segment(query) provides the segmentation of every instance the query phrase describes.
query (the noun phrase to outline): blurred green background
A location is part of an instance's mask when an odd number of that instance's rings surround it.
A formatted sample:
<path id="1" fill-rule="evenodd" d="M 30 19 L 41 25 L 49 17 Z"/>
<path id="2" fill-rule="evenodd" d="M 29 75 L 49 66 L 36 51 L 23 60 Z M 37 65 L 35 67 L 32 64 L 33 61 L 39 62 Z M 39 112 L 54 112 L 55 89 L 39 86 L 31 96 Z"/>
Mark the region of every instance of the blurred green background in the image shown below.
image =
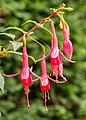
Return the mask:
<path id="1" fill-rule="evenodd" d="M 64 60 L 64 75 L 67 77 L 68 81 L 67 83 L 60 85 L 51 82 L 51 89 L 50 91 L 51 99 L 48 103 L 49 112 L 47 114 L 45 111 L 41 97 L 42 97 L 42 93 L 40 91 L 39 85 L 39 81 L 34 84 L 35 85 L 30 86 L 30 101 L 31 107 L 29 110 L 27 107 L 25 99 L 23 87 L 21 83 L 20 84 L 19 76 L 11 78 L 5 78 L 5 92 L 3 95 L 0 91 L 0 111 L 2 115 L 2 117 L 0 117 L 0 120 L 48 120 L 86 120 L 86 4 L 85 6 L 86 1 L 84 0 L 0 0 L 0 31 L 7 27 L 12 26 L 16 26 L 21 27 L 21 24 L 25 22 L 26 20 L 31 19 L 39 22 L 43 19 L 42 18 L 46 17 L 52 13 L 53 12 L 48 9 L 51 8 L 58 8 L 61 3 L 63 2 L 74 9 L 74 11 L 70 12 L 66 12 L 64 16 L 68 23 L 70 27 L 70 37 L 74 47 L 73 58 L 71 58 L 77 62 L 75 64 L 69 63 L 68 62 Z M 3 72 L 7 74 L 16 73 L 21 67 L 21 56 L 11 54 L 8 55 L 2 58 L 0 58 L 0 66 L 4 67 L 3 68 Z M 41 52 L 40 54 L 41 47 L 32 41 L 27 39 L 28 43 L 27 41 L 28 54 L 33 56 L 37 59 L 41 57 Z M 35 30 L 33 36 L 39 40 L 41 40 L 45 42 L 49 45 L 50 45 L 50 34 L 45 31 L 39 28 L 40 29 Z M 58 38 L 59 42 L 59 46 L 61 49 L 63 38 L 61 30 L 59 28 L 59 19 L 56 15 L 51 19 L 55 21 L 55 25 Z M 32 70 L 39 75 L 41 73 L 40 64 L 41 63 L 34 64 L 34 63 L 30 58 L 29 61 L 30 66 L 33 65 L 34 69 Z M 5 36 L 0 36 L 0 45 L 6 47 L 11 43 L 8 43 L 9 38 Z M 28 30 L 33 27 L 34 24 L 30 23 L 22 27 L 24 30 Z M 13 30 L 7 31 L 16 35 L 16 39 L 20 37 L 21 33 L 17 31 Z M 47 72 L 50 73 L 49 61 L 49 57 L 47 60 Z M 51 30 L 50 27 L 49 23 L 47 22 L 45 26 L 49 29 Z M 45 45 L 46 49 L 46 54 L 47 52 L 48 54 L 49 50 Z M 21 48 L 17 51 L 21 51 L 22 49 Z"/>

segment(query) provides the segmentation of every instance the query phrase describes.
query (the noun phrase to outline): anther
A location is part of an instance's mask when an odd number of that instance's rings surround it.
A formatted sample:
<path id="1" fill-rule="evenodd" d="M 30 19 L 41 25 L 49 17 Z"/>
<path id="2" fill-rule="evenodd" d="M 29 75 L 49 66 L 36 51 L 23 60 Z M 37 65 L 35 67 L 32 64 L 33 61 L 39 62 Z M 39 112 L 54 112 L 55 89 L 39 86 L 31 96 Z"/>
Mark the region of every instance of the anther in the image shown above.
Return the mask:
<path id="1" fill-rule="evenodd" d="M 49 91 L 47 91 L 48 96 L 48 100 L 50 100 L 50 98 Z"/>
<path id="2" fill-rule="evenodd" d="M 48 112 L 48 108 L 46 106 L 46 112 Z"/>
<path id="3" fill-rule="evenodd" d="M 26 95 L 26 99 L 28 108 L 30 108 L 30 103 L 28 97 L 28 92 Z"/>

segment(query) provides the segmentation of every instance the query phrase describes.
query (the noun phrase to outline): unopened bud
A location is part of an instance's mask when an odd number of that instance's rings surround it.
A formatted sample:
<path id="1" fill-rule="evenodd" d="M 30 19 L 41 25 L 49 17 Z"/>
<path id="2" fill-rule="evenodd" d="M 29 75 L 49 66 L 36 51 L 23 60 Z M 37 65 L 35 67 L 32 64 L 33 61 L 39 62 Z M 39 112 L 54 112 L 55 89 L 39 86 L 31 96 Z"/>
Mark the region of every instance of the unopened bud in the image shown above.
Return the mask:
<path id="1" fill-rule="evenodd" d="M 61 6 L 64 7 L 67 5 L 65 4 L 63 2 Z"/>
<path id="2" fill-rule="evenodd" d="M 63 25 L 61 21 L 60 22 L 59 26 L 61 30 L 62 28 L 63 30 Z"/>

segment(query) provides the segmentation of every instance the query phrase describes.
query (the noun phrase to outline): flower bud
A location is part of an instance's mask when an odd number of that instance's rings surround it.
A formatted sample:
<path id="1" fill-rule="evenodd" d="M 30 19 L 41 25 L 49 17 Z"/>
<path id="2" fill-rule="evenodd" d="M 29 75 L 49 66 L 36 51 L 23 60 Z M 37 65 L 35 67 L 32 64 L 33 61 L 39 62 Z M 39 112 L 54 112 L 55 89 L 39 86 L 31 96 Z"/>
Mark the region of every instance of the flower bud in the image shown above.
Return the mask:
<path id="1" fill-rule="evenodd" d="M 69 32 L 64 26 L 63 31 L 64 38 L 63 45 L 63 49 L 66 54 L 67 55 L 69 59 L 71 59 L 73 50 L 72 42 L 69 40 Z"/>

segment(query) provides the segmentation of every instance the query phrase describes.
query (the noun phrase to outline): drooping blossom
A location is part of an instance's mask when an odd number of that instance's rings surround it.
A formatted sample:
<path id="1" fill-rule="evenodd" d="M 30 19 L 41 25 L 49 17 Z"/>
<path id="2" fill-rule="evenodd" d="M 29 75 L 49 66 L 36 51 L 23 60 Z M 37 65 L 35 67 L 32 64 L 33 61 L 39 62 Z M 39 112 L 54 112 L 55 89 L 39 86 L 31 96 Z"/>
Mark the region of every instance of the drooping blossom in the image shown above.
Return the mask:
<path id="1" fill-rule="evenodd" d="M 32 84 L 33 83 L 31 74 L 29 68 L 30 70 L 28 63 L 28 57 L 26 49 L 26 47 L 23 47 L 23 51 L 22 60 L 22 67 L 20 75 L 20 80 L 24 86 L 25 85 Z"/>
<path id="2" fill-rule="evenodd" d="M 28 61 L 28 56 L 26 48 L 26 46 L 23 47 L 22 61 L 22 68 L 18 73 L 10 75 L 8 75 L 2 74 L 7 77 L 12 77 L 17 75 L 20 74 L 20 80 L 21 82 L 24 86 L 25 93 L 28 107 L 30 107 L 29 99 L 28 98 L 28 94 L 30 90 L 29 89 L 29 85 L 32 84 L 33 84 L 32 78 L 32 74 L 31 76 L 32 72 L 34 74 L 32 71 L 32 68 L 29 68 Z M 38 77 L 37 75 L 36 77 Z"/>
<path id="3" fill-rule="evenodd" d="M 71 59 L 73 51 L 72 41 L 71 43 L 69 36 L 69 31 L 64 25 L 63 30 L 63 34 L 64 38 L 63 43 L 63 49 L 68 58 Z"/>
<path id="4" fill-rule="evenodd" d="M 44 104 L 46 108 L 46 112 L 48 112 L 48 109 L 46 104 L 47 98 L 50 100 L 49 92 L 50 88 L 50 81 L 48 80 L 50 80 L 56 83 L 63 83 L 67 81 L 58 81 L 57 79 L 57 81 L 53 79 L 50 77 L 49 76 L 47 73 L 46 68 L 46 61 L 45 60 L 46 56 L 44 54 L 42 60 L 41 64 L 42 74 L 38 77 L 36 77 L 38 78 L 32 81 L 35 81 L 40 80 L 40 87 L 42 94 L 43 92 L 43 97 L 42 97 L 44 100 Z M 35 74 L 35 76 L 36 76 L 36 75 Z"/>
<path id="5" fill-rule="evenodd" d="M 43 92 L 43 97 L 42 97 L 44 100 L 44 104 L 46 108 L 46 112 L 48 112 L 48 109 L 46 104 L 47 98 L 47 96 L 49 100 L 50 99 L 49 96 L 50 84 L 49 79 L 53 79 L 49 77 L 46 71 L 46 65 L 45 56 L 44 54 L 42 60 L 41 64 L 42 74 L 36 79 L 37 81 L 39 78 L 40 82 L 40 87 L 42 94 Z M 34 80 L 34 81 L 35 81 L 35 80 Z"/>
<path id="6" fill-rule="evenodd" d="M 61 77 L 65 80 L 67 79 L 63 76 L 63 69 L 62 56 L 60 51 L 58 47 L 58 38 L 57 40 L 55 29 L 54 24 L 51 20 L 52 35 L 52 39 L 51 50 L 50 61 L 50 65 L 54 76 L 55 74 L 56 78 L 56 81 L 58 79 L 58 75 L 59 73 Z"/>
<path id="7" fill-rule="evenodd" d="M 29 86 L 31 84 L 33 84 L 32 78 L 30 70 L 28 63 L 28 56 L 25 45 L 23 48 L 22 62 L 22 67 L 20 75 L 20 80 L 24 86 L 25 94 L 27 97 L 28 107 L 30 107 L 29 100 L 28 100 Z"/>

